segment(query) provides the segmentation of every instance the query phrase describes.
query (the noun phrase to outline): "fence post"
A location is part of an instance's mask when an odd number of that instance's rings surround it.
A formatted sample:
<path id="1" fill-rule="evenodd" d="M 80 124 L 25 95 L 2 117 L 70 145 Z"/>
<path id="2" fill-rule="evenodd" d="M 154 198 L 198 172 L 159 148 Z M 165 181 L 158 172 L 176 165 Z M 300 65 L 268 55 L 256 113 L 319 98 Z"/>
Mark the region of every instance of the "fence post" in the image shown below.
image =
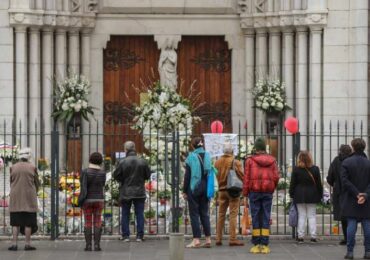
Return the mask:
<path id="1" fill-rule="evenodd" d="M 59 133 L 55 123 L 54 128 L 51 133 L 51 240 L 57 239 L 59 232 L 59 198 L 58 194 L 59 186 Z"/>
<path id="2" fill-rule="evenodd" d="M 293 134 L 293 155 L 292 168 L 294 168 L 296 164 L 296 159 L 300 150 L 300 132 L 295 133 L 297 134 Z M 297 236 L 297 231 L 295 227 L 292 227 L 292 237 L 294 240 Z"/>

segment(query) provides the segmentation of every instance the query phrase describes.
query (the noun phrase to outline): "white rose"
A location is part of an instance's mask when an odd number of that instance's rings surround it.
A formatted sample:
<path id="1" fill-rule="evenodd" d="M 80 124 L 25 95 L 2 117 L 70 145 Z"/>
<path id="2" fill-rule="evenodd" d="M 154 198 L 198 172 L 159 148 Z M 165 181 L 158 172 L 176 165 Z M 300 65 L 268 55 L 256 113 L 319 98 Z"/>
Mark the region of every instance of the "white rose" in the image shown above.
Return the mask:
<path id="1" fill-rule="evenodd" d="M 86 109 L 87 107 L 87 102 L 86 101 L 82 101 L 82 108 Z"/>
<path id="2" fill-rule="evenodd" d="M 63 112 L 64 111 L 68 110 L 68 104 L 67 103 L 63 103 L 62 108 Z"/>
<path id="3" fill-rule="evenodd" d="M 259 101 L 257 101 L 256 104 L 257 107 L 261 107 L 261 104 L 263 104 Z"/>
<path id="4" fill-rule="evenodd" d="M 265 111 L 266 110 L 269 108 L 269 104 L 267 102 L 263 102 L 265 103 L 262 103 L 262 107 Z"/>
<path id="5" fill-rule="evenodd" d="M 81 104 L 77 103 L 76 105 L 75 103 L 74 109 L 77 113 L 78 112 L 81 110 Z"/>
<path id="6" fill-rule="evenodd" d="M 276 104 L 276 109 L 280 111 L 282 110 L 284 106 L 283 103 L 279 102 Z"/>

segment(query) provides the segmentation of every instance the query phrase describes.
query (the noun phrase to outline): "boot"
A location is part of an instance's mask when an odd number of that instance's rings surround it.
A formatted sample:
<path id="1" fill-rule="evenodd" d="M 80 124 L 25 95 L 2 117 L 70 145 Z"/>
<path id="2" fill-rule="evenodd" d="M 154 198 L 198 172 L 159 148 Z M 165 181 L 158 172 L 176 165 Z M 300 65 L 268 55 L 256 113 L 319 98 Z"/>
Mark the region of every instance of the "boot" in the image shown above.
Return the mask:
<path id="1" fill-rule="evenodd" d="M 101 251 L 100 245 L 100 241 L 101 237 L 102 229 L 101 227 L 95 227 L 94 230 L 94 251 Z"/>
<path id="2" fill-rule="evenodd" d="M 92 228 L 86 228 L 85 226 L 84 234 L 85 236 L 86 246 L 84 250 L 87 251 L 92 251 Z"/>

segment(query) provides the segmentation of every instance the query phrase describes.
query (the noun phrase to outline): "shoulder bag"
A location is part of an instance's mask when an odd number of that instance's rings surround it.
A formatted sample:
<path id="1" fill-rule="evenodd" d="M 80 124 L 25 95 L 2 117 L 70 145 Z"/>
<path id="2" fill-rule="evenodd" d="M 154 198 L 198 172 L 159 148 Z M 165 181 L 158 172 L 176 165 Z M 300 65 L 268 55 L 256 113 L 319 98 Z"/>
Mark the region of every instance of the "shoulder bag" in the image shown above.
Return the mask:
<path id="1" fill-rule="evenodd" d="M 232 162 L 232 165 L 229 171 L 227 178 L 227 184 L 226 189 L 231 197 L 236 198 L 234 197 L 239 197 L 243 187 L 243 182 L 239 179 L 235 170 L 234 163 L 234 159 Z"/>

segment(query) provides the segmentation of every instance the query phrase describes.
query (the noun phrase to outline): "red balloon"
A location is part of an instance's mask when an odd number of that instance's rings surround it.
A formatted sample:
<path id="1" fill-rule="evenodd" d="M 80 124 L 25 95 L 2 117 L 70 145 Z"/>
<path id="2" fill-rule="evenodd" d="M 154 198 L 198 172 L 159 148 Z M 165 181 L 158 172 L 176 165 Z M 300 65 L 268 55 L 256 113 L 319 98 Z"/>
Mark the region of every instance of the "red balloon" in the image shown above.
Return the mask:
<path id="1" fill-rule="evenodd" d="M 217 120 L 216 120 L 212 122 L 211 125 L 211 132 L 214 133 L 222 133 L 223 131 L 223 125 L 221 121 Z"/>
<path id="2" fill-rule="evenodd" d="M 284 125 L 287 131 L 292 134 L 296 134 L 299 130 L 298 123 L 298 119 L 294 117 L 290 117 L 285 120 Z"/>

